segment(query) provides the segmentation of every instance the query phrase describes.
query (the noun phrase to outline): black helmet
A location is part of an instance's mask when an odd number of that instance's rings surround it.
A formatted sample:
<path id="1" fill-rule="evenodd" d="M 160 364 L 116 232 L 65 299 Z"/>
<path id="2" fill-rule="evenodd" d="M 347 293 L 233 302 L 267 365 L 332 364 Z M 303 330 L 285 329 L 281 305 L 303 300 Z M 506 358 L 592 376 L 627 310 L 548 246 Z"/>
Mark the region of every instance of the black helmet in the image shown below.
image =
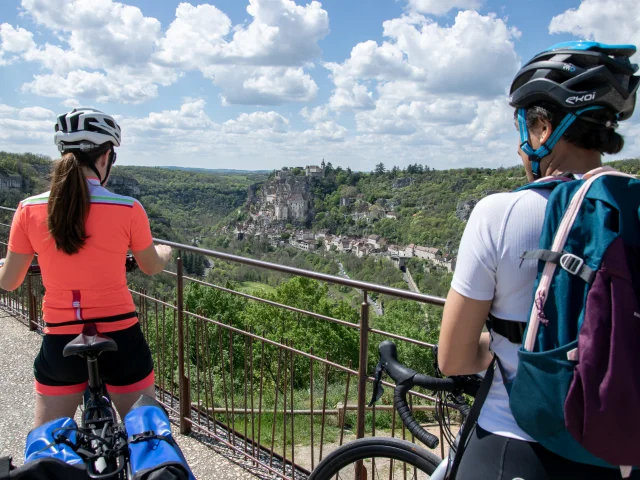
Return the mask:
<path id="1" fill-rule="evenodd" d="M 635 45 L 610 45 L 585 41 L 572 41 L 558 44 L 535 56 L 517 73 L 510 89 L 510 105 L 516 108 L 522 149 L 532 163 L 532 172 L 535 179 L 540 176 L 540 160 L 551 152 L 557 142 L 576 119 L 584 113 L 595 110 L 605 110 L 614 114 L 617 120 L 626 120 L 633 114 L 640 77 L 634 75 L 638 70 L 638 65 L 630 63 L 630 58 L 636 51 Z M 526 108 L 544 103 L 553 105 L 566 114 L 547 141 L 536 150 L 531 147 L 526 122 Z M 613 129 L 617 126 L 617 121 L 607 121 L 606 126 Z"/>
<path id="2" fill-rule="evenodd" d="M 594 42 L 580 41 L 571 41 L 557 44 L 534 57 L 517 73 L 510 89 L 510 104 L 517 108 L 525 108 L 540 102 L 551 103 L 566 111 L 577 111 L 589 106 L 601 106 L 616 114 L 619 120 L 628 119 L 633 113 L 636 97 L 636 92 L 640 84 L 640 77 L 634 75 L 638 70 L 638 65 L 630 63 L 630 58 L 636 51 L 635 45 L 608 45 Z"/>

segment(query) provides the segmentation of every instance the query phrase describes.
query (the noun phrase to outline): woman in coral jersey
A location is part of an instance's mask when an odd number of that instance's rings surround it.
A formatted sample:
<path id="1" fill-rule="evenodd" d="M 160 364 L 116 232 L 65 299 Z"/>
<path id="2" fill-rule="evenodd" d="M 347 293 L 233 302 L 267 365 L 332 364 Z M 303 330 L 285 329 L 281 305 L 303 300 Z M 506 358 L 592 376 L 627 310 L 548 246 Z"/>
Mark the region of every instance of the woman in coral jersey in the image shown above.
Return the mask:
<path id="1" fill-rule="evenodd" d="M 142 271 L 150 275 L 161 272 L 171 255 L 171 248 L 164 246 L 154 246 L 146 212 L 138 200 L 112 193 L 104 188 L 116 158 L 115 148 L 121 144 L 121 129 L 112 117 L 95 109 L 81 108 L 59 116 L 55 128 L 55 143 L 63 156 L 54 164 L 50 191 L 24 200 L 20 203 L 12 223 L 6 260 L 0 271 L 0 288 L 14 291 L 22 282 L 36 253 L 41 267 L 42 277 L 46 292 L 43 300 L 44 335 L 40 351 L 34 362 L 36 405 L 34 427 L 60 417 L 73 417 L 87 384 L 87 370 L 83 359 L 76 356 L 63 357 L 63 347 L 82 331 L 84 322 L 95 323 L 99 332 L 108 334 L 118 343 L 118 352 L 104 352 L 99 358 L 99 369 L 118 412 L 123 417 L 141 394 L 154 395 L 154 369 L 151 354 L 140 328 L 132 296 L 128 290 L 125 272 L 125 260 L 128 250 L 132 251 Z"/>

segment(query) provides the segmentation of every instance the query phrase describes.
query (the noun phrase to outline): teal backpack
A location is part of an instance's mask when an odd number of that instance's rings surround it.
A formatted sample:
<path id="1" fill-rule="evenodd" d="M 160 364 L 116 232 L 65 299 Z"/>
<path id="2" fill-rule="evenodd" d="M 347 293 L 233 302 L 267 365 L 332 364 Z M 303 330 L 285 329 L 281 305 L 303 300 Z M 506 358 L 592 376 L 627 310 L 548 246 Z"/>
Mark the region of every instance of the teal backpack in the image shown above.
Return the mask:
<path id="1" fill-rule="evenodd" d="M 511 410 L 517 423 L 524 431 L 550 451 L 576 462 L 621 469 L 623 477 L 629 476 L 633 467 L 640 464 L 640 179 L 603 167 L 586 174 L 582 180 L 538 182 L 527 185 L 523 189 L 551 188 L 538 250 L 523 253 L 522 259 L 539 261 L 530 316 L 518 354 L 519 362 L 516 377 L 512 383 L 504 382 L 510 398 Z"/>

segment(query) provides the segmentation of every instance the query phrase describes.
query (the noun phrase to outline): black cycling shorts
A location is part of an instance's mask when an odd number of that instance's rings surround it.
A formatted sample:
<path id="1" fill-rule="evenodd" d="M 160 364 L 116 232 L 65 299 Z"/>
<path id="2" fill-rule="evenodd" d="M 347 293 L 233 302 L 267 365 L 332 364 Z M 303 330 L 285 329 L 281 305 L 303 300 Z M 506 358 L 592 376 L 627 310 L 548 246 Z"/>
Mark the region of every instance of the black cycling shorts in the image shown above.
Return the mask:
<path id="1" fill-rule="evenodd" d="M 603 468 L 574 462 L 559 456 L 547 450 L 538 443 L 514 439 L 490 433 L 477 426 L 471 436 L 462 457 L 456 480 L 618 480 L 622 478 L 619 469 L 611 468 Z M 640 479 L 640 471 L 634 471 L 630 478 L 636 480 Z"/>
<path id="2" fill-rule="evenodd" d="M 112 394 L 136 392 L 154 384 L 154 366 L 150 350 L 138 323 L 126 329 L 107 333 L 118 344 L 118 352 L 102 352 L 98 358 L 100 376 Z M 36 392 L 45 395 L 64 395 L 82 392 L 87 388 L 88 374 L 86 360 L 78 356 L 63 357 L 63 350 L 66 344 L 75 338 L 77 334 L 48 334 L 44 336 L 40 351 L 34 362 L 34 372 L 36 384 Z"/>

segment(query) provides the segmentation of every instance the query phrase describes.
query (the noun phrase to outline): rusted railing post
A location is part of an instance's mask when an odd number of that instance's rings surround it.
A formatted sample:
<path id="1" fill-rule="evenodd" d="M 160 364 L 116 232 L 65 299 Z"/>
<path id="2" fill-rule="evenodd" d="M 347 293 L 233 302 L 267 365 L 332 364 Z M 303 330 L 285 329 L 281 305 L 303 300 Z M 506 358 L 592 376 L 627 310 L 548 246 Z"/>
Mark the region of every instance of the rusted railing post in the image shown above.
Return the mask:
<path id="1" fill-rule="evenodd" d="M 177 306 L 178 328 L 178 359 L 180 403 L 180 433 L 185 434 L 190 433 L 191 425 L 187 420 L 190 416 L 191 409 L 190 404 L 190 395 L 189 380 L 184 373 L 184 365 L 185 361 L 184 348 L 184 303 L 183 290 L 184 286 L 182 253 L 180 250 L 176 261 L 177 279 Z"/>
<path id="2" fill-rule="evenodd" d="M 363 291 L 363 301 L 361 305 L 360 320 L 360 336 L 359 359 L 358 386 L 357 411 L 357 438 L 363 438 L 365 431 L 365 417 L 367 374 L 368 352 L 369 318 L 369 305 L 367 299 L 367 292 Z"/>
<path id="3" fill-rule="evenodd" d="M 33 331 L 37 330 L 37 308 L 35 296 L 34 297 L 32 286 L 32 279 L 29 273 L 26 278 L 27 301 L 29 330 Z"/>

